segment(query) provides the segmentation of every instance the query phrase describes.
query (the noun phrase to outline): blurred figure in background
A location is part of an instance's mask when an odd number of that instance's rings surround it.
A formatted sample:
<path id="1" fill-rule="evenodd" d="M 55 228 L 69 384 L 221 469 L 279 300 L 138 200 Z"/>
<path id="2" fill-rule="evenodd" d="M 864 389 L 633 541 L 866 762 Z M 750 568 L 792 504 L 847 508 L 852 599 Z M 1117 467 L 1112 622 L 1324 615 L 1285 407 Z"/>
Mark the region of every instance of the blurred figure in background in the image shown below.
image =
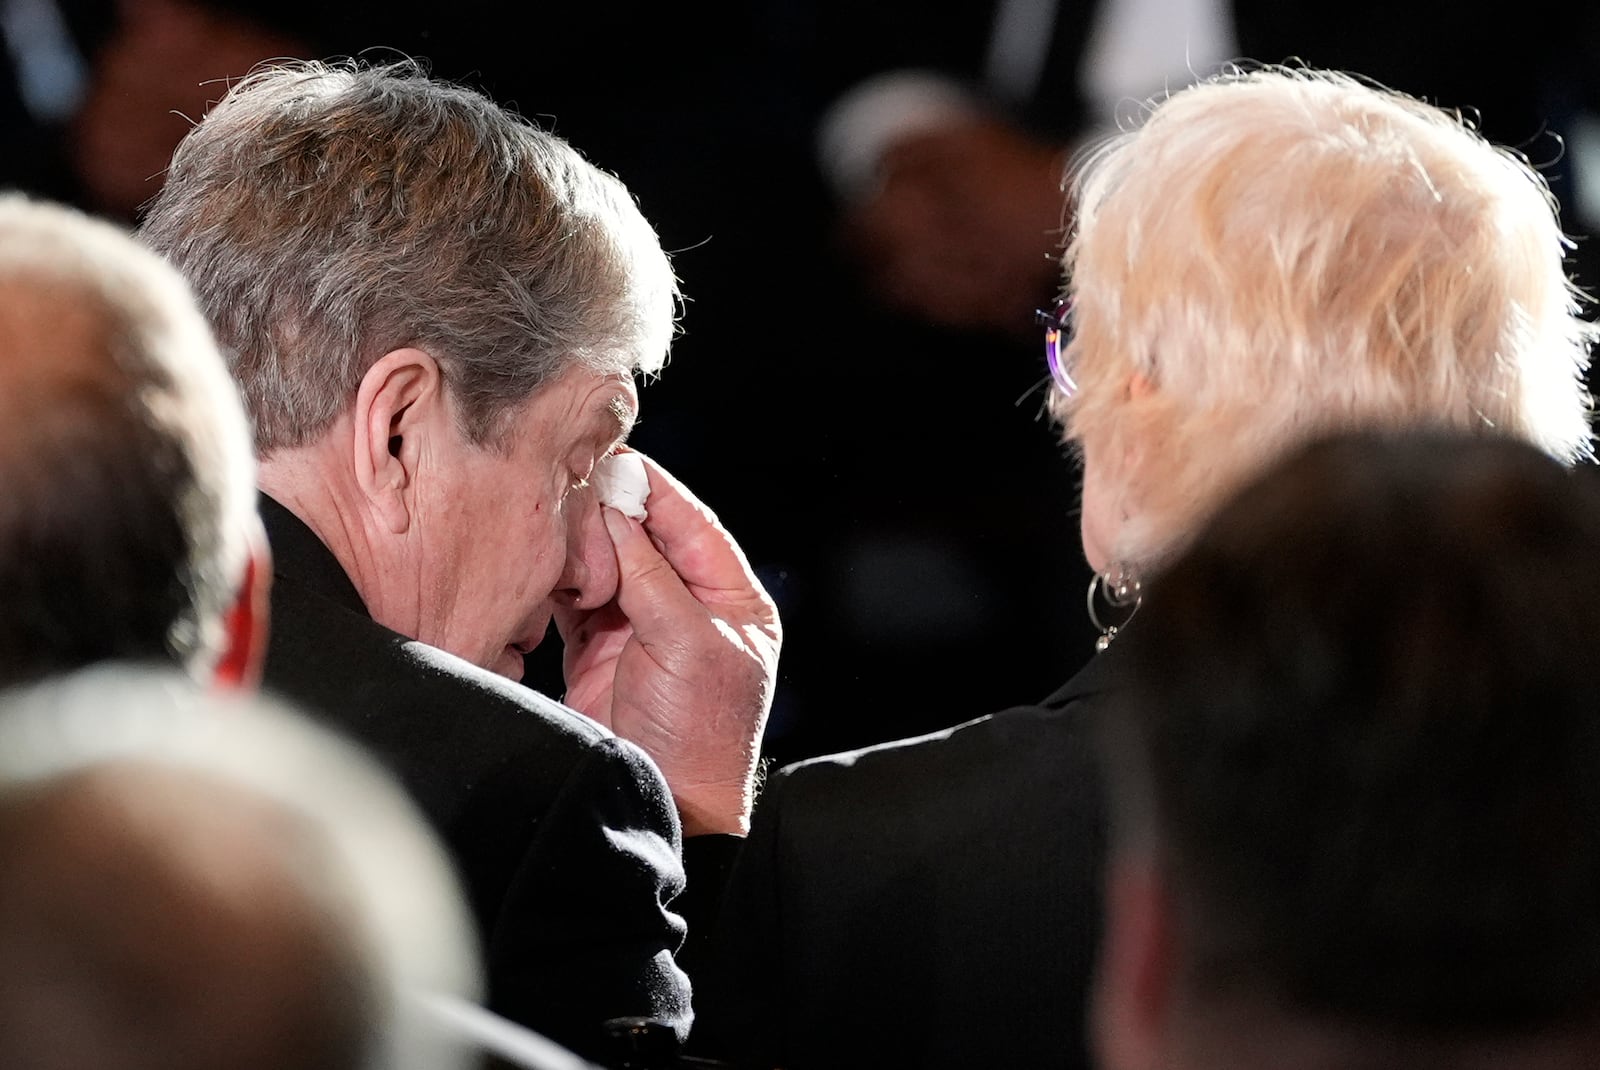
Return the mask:
<path id="1" fill-rule="evenodd" d="M 82 182 L 74 169 L 70 146 L 70 127 L 83 102 L 90 76 L 90 58 L 116 24 L 116 0 L 84 0 L 68 3 L 57 0 L 0 0 L 0 151 L 0 188 L 20 191 L 83 208 L 89 208 Z"/>
<path id="2" fill-rule="evenodd" d="M 1126 638 L 1130 690 L 1102 710 L 1113 833 L 1106 888 L 1107 931 L 1097 981 L 1096 1042 L 1105 1070 L 1332 1070 L 1353 1067 L 1576 1069 L 1600 1064 L 1600 748 L 1600 692 L 1591 655 L 1600 629 L 1600 486 L 1520 442 L 1443 436 L 1342 438 L 1302 450 L 1233 499 L 1160 577 Z"/>
<path id="3" fill-rule="evenodd" d="M 769 778 L 727 896 L 722 967 L 705 984 L 698 1035 L 707 1046 L 759 1067 L 1086 1065 L 1083 1011 L 1098 928 L 1104 809 L 1088 734 L 1089 714 L 1118 690 L 1120 629 L 1136 629 L 1141 584 L 1180 551 L 1224 496 L 1305 439 L 1336 428 L 1445 428 L 1528 441 L 1565 463 L 1591 456 L 1590 405 L 1582 380 L 1593 334 L 1564 271 L 1562 235 L 1540 176 L 1442 111 L 1336 74 L 1272 69 L 1214 77 L 1154 105 L 1145 123 L 1110 143 L 1079 176 L 1063 297 L 1044 330 L 1054 412 L 1083 462 L 1080 545 L 1091 570 L 1090 607 L 1102 624 L 1101 653 L 1049 698 L 935 734 L 799 763 Z"/>
<path id="4" fill-rule="evenodd" d="M 0 162 L 0 184 L 65 202 L 122 223 L 134 224 L 139 207 L 159 189 L 167 161 L 179 140 L 229 84 L 265 59 L 309 56 L 311 45 L 292 19 L 274 18 L 241 4 L 197 0 L 0 0 L 0 144 L 6 149 Z"/>
<path id="5" fill-rule="evenodd" d="M 1053 286 L 1052 258 L 1068 223 L 1057 195 L 1064 160 L 1138 118 L 1140 102 L 1214 73 L 1225 63 L 1301 63 L 1323 69 L 1348 70 L 1448 109 L 1465 109 L 1490 140 L 1526 151 L 1546 172 L 1569 232 L 1582 232 L 1570 160 L 1561 149 L 1583 111 L 1600 111 L 1600 17 L 1548 0 L 1537 0 L 1514 19 L 1456 21 L 1435 4 L 1321 0 L 1287 6 L 1254 0 L 982 0 L 914 14 L 907 5 L 891 3 L 865 8 L 822 1 L 813 4 L 818 165 L 833 192 L 842 259 L 860 269 L 860 283 L 885 304 L 929 324 L 1015 335 Z"/>
<path id="6" fill-rule="evenodd" d="M 244 409 L 188 286 L 172 268 L 119 228 L 67 207 L 11 194 L 0 198 L 0 481 L 6 488 L 0 507 L 0 683 L 15 683 L 113 658 L 185 666 L 197 680 L 252 686 L 259 674 L 267 624 L 268 551 L 255 506 L 253 454 Z"/>

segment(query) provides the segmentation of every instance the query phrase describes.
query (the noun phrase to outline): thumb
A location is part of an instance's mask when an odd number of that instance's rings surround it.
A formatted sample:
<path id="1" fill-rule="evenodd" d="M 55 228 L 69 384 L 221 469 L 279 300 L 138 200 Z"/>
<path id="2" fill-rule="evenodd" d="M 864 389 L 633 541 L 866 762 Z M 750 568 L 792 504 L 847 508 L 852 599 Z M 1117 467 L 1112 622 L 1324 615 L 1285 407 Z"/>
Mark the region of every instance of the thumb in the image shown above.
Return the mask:
<path id="1" fill-rule="evenodd" d="M 686 618 L 704 614 L 704 610 L 666 559 L 656 548 L 640 522 L 608 506 L 602 506 L 602 517 L 614 546 L 618 562 L 617 604 L 632 625 L 636 637 L 647 645 L 671 639 L 678 635 Z"/>

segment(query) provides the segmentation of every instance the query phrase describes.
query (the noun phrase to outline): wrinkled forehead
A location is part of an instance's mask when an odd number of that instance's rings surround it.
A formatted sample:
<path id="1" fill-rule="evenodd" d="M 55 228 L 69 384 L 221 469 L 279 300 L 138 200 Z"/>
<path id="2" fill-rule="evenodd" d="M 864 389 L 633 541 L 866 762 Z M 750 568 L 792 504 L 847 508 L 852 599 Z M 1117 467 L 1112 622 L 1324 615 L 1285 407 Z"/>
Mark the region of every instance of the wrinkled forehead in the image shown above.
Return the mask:
<path id="1" fill-rule="evenodd" d="M 575 364 L 537 389 L 529 400 L 511 412 L 511 426 L 531 431 L 536 442 L 543 441 L 543 449 L 560 449 L 571 443 L 588 442 L 599 448 L 611 446 L 627 439 L 638 419 L 639 394 L 631 373 L 616 371 L 601 372 Z"/>

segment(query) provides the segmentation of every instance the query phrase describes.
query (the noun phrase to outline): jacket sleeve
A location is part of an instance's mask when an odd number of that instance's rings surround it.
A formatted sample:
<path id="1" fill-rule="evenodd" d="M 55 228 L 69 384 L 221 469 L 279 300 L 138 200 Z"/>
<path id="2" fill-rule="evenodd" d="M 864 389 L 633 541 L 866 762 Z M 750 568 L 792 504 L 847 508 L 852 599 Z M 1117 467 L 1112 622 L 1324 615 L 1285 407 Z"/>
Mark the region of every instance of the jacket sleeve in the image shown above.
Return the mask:
<path id="1" fill-rule="evenodd" d="M 684 893 L 671 904 L 687 925 L 687 938 L 678 956 L 679 963 L 694 984 L 696 1016 L 700 1002 L 700 978 L 709 965 L 716 920 L 732 869 L 745 842 L 742 835 L 711 833 L 684 838 L 683 854 L 687 883 Z"/>
<path id="2" fill-rule="evenodd" d="M 624 1016 L 661 1020 L 682 1040 L 691 1022 L 689 981 L 674 959 L 685 939 L 685 923 L 669 906 L 685 887 L 680 828 L 667 786 L 656 765 L 635 746 L 616 738 L 597 740 L 564 783 L 552 807 L 538 821 L 486 941 L 491 1008 L 596 1061 L 607 1061 L 606 1021 Z"/>
<path id="3" fill-rule="evenodd" d="M 782 771 L 767 782 L 754 811 L 751 829 L 734 862 L 721 899 L 720 910 L 706 942 L 704 962 L 695 974 L 696 1019 L 687 1050 L 693 1055 L 721 1060 L 740 1068 L 773 1067 L 783 1064 L 784 1007 L 779 857 L 782 842 L 780 816 L 787 771 Z"/>

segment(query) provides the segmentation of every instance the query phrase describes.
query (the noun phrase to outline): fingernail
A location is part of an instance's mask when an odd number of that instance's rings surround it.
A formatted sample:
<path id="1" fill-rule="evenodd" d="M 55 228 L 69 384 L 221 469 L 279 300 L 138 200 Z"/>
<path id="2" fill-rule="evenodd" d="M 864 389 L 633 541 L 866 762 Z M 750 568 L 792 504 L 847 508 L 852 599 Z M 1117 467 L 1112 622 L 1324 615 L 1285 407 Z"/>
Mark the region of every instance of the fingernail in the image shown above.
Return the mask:
<path id="1" fill-rule="evenodd" d="M 629 534 L 629 519 L 619 511 L 609 506 L 602 506 L 602 518 L 614 543 Z"/>

